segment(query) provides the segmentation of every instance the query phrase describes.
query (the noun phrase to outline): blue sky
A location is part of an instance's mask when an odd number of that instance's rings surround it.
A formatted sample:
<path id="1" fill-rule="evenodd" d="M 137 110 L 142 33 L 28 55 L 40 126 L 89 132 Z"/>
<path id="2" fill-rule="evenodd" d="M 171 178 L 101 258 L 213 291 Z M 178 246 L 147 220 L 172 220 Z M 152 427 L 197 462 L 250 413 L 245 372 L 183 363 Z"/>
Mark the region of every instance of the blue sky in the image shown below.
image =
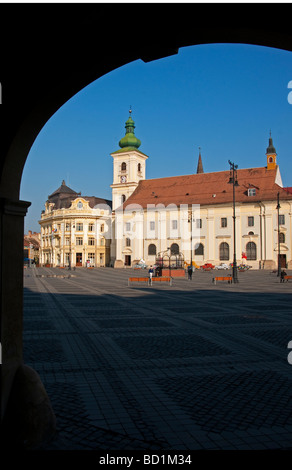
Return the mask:
<path id="1" fill-rule="evenodd" d="M 176 55 L 148 63 L 139 60 L 126 65 L 100 78 L 82 90 L 64 105 L 48 122 L 39 134 L 30 151 L 23 173 L 20 197 L 32 203 L 25 220 L 25 230 L 39 231 L 38 221 L 48 195 L 58 188 L 63 180 L 73 189 L 87 196 L 97 196 L 111 199 L 112 168 L 112 152 L 119 149 L 118 142 L 124 136 L 129 107 L 132 106 L 132 115 L 136 126 L 135 133 L 142 143 L 139 149 L 149 156 L 146 165 L 146 178 L 152 178 L 195 173 L 200 146 L 205 172 L 220 171 L 229 169 L 228 160 L 237 163 L 239 168 L 266 166 L 266 149 L 271 129 L 284 186 L 292 186 L 292 104 L 288 102 L 289 83 L 292 79 L 292 52 L 259 46 L 227 44 L 212 44 L 181 48 Z"/>

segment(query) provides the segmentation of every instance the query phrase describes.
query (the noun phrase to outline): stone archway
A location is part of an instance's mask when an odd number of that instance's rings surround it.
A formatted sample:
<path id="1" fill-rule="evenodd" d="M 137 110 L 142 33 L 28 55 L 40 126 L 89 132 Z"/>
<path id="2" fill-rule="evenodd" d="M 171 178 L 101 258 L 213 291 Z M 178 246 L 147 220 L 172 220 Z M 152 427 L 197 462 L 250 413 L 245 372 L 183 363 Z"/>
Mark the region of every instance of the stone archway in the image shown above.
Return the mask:
<path id="1" fill-rule="evenodd" d="M 3 363 L 2 371 L 1 420 L 11 412 L 8 405 L 17 385 L 22 384 L 15 400 L 21 400 L 27 392 L 32 398 L 37 387 L 41 388 L 45 401 L 45 392 L 34 373 L 23 366 L 22 354 L 23 220 L 30 203 L 19 199 L 19 194 L 22 172 L 29 151 L 38 134 L 48 120 L 65 102 L 90 83 L 114 69 L 139 58 L 146 62 L 177 53 L 180 47 L 208 43 L 242 43 L 268 46 L 292 51 L 292 36 L 288 15 L 280 9 L 279 21 L 275 21 L 275 5 L 265 5 L 265 18 L 273 18 L 273 25 L 263 25 L 259 13 L 255 14 L 253 5 L 212 5 L 211 10 L 209 5 L 168 5 L 166 22 L 164 7 L 160 9 L 155 5 L 127 5 L 115 6 L 116 16 L 112 14 L 113 5 L 71 5 L 69 13 L 67 5 L 26 5 L 5 5 L 1 15 L 4 26 L 0 32 L 1 44 L 5 44 L 1 54 L 1 77 L 2 103 L 0 107 L 1 136 L 0 145 L 0 230 L 1 243 L 0 256 L 1 288 L 1 339 Z M 125 41 L 121 40 L 121 28 L 127 29 L 129 22 L 123 23 L 122 18 L 134 18 L 143 34 L 136 34 L 129 45 L 128 34 L 124 35 Z M 53 418 L 44 414 L 40 419 L 40 426 L 44 428 L 53 426 Z M 105 27 L 109 33 L 108 41 L 104 34 Z M 7 40 L 13 32 L 13 41 Z"/>

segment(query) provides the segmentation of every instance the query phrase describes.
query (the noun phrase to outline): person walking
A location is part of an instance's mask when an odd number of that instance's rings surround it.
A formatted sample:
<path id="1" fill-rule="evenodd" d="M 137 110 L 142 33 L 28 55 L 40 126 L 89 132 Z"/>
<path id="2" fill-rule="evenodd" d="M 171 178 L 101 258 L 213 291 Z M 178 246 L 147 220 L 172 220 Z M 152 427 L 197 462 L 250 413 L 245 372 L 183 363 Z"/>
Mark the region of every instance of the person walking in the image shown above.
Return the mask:
<path id="1" fill-rule="evenodd" d="M 192 278 L 193 269 L 191 263 L 188 267 L 188 280 L 191 280 Z"/>
<path id="2" fill-rule="evenodd" d="M 153 271 L 152 265 L 151 265 L 148 272 L 149 274 L 149 284 L 152 285 L 152 280 L 154 269 Z"/>

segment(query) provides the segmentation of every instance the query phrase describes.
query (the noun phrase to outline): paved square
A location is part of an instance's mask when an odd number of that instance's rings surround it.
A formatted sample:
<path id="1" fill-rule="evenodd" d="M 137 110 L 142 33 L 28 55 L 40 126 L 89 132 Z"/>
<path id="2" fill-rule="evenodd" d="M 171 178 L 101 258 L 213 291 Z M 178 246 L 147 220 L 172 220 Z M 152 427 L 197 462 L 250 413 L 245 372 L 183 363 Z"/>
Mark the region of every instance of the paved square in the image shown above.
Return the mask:
<path id="1" fill-rule="evenodd" d="M 138 274 L 131 269 L 115 270 L 111 268 L 66 270 L 55 268 L 29 268 L 24 270 L 24 361 L 39 373 L 51 400 L 57 419 L 58 433 L 53 441 L 45 445 L 43 449 L 156 450 L 238 449 L 292 449 L 292 366 L 288 362 L 288 342 L 292 340 L 292 282 L 281 283 L 275 273 L 257 270 L 239 273 L 239 284 L 212 283 L 213 272 L 195 272 L 192 280 L 174 279 L 172 286 L 156 284 L 151 287 L 137 284 L 128 287 L 128 277 Z"/>

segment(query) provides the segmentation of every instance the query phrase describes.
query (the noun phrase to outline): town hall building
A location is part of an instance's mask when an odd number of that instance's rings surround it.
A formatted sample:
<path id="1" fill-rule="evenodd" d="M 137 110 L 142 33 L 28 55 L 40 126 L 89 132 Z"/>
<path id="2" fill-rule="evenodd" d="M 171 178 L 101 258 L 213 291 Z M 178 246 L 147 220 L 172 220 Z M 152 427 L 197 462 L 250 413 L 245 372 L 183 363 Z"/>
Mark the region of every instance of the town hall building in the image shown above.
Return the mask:
<path id="1" fill-rule="evenodd" d="M 108 266 L 110 262 L 111 220 L 111 201 L 101 198 L 93 196 L 84 196 L 67 186 L 63 180 L 61 186 L 49 195 L 39 221 L 41 227 L 40 240 L 40 263 L 42 266 L 57 267 L 101 267 Z"/>

